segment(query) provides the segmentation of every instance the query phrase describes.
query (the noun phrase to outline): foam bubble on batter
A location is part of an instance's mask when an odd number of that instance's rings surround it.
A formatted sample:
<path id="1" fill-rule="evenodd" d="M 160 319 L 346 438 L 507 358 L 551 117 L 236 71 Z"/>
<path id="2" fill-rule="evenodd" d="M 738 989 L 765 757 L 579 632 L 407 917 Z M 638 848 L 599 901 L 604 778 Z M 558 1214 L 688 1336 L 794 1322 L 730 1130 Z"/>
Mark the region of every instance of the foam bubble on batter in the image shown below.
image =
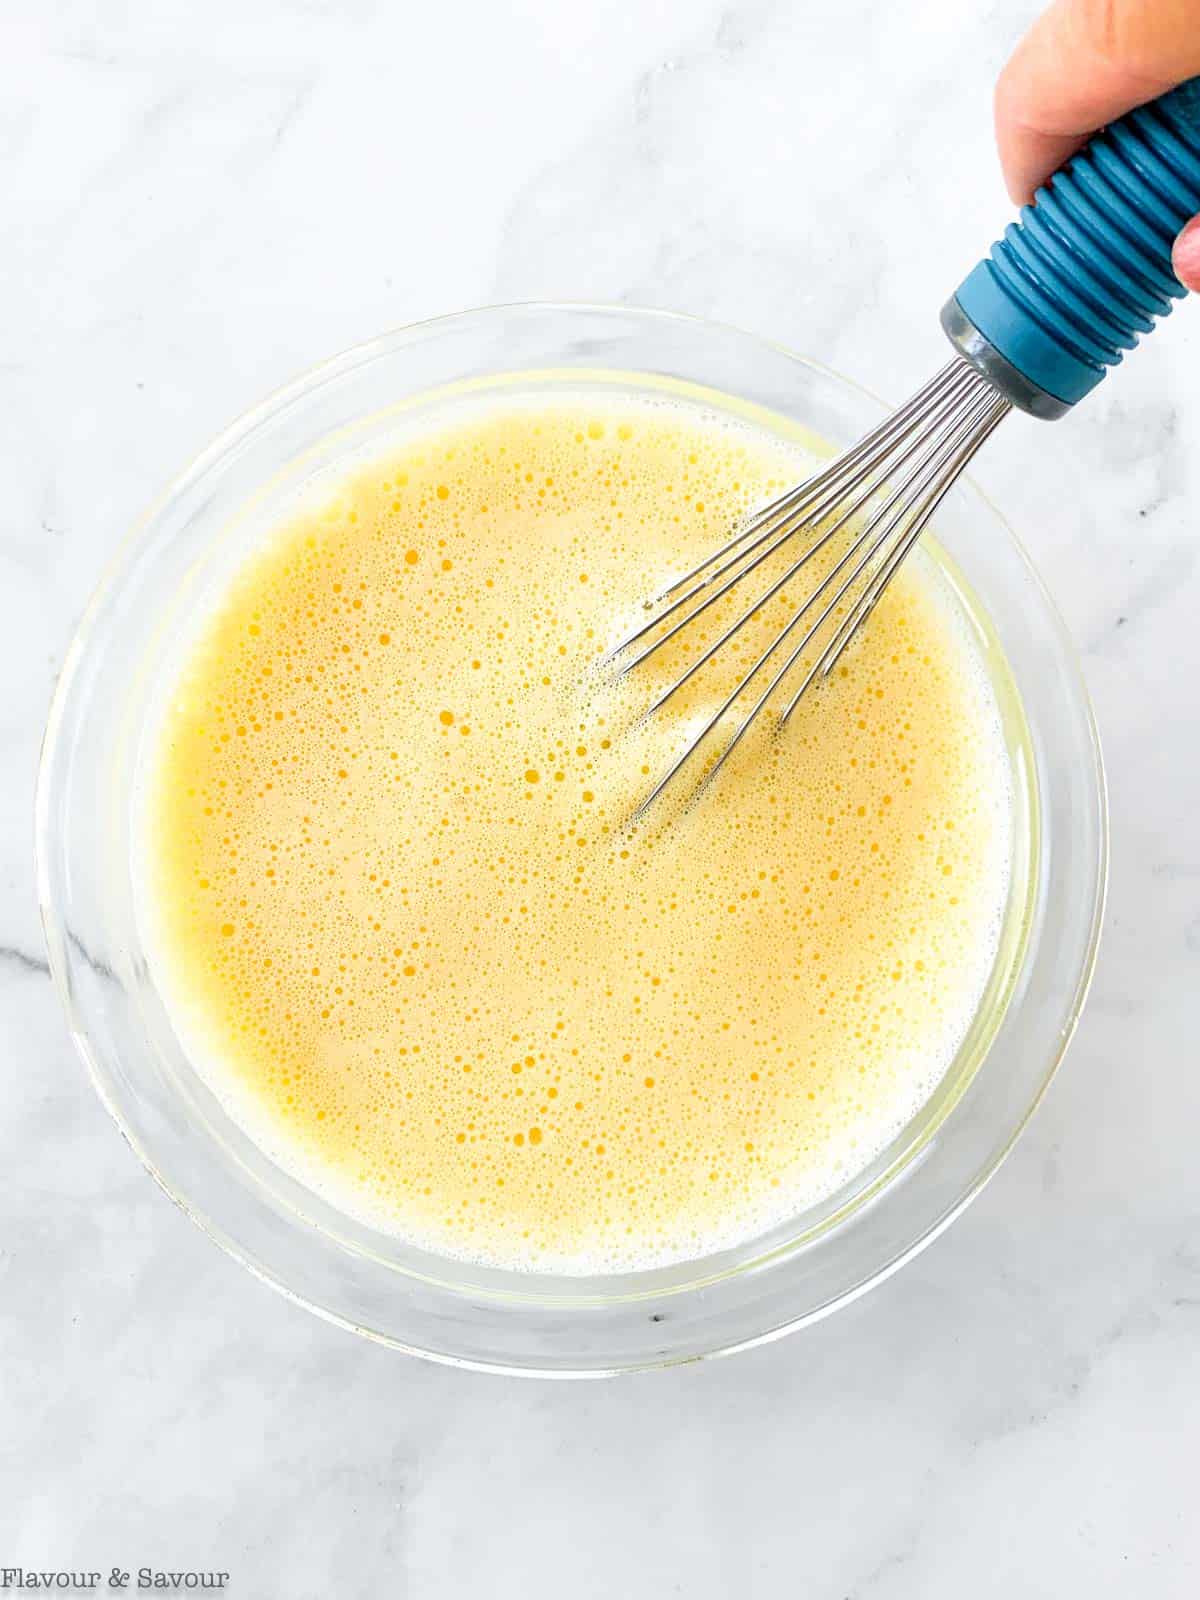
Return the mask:
<path id="1" fill-rule="evenodd" d="M 912 1119 L 936 1089 L 971 1023 L 995 957 L 1007 892 L 1012 800 L 1000 715 L 980 656 L 931 562 L 909 562 L 834 676 L 802 703 L 783 738 L 750 737 L 696 807 L 673 801 L 631 833 L 631 809 L 780 623 L 767 611 L 647 726 L 638 714 L 689 653 L 670 647 L 616 689 L 595 675 L 595 662 L 660 583 L 721 543 L 740 516 L 804 474 L 797 445 L 695 405 L 579 395 L 478 409 L 348 476 L 322 504 L 295 512 L 236 577 L 189 655 L 164 717 L 150 777 L 146 897 L 159 973 L 193 1055 L 227 1108 L 272 1156 L 343 1209 L 437 1252 L 499 1266 L 583 1273 L 657 1266 L 735 1244 L 819 1202 L 863 1169 Z M 713 639 L 726 609 L 699 627 Z"/>

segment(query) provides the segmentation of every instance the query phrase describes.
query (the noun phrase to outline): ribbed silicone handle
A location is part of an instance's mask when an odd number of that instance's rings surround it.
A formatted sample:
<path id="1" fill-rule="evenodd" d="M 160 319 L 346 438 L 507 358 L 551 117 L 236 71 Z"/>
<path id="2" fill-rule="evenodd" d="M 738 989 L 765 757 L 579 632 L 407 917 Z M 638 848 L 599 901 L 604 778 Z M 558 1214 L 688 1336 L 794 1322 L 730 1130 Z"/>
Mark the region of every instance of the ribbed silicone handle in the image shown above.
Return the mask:
<path id="1" fill-rule="evenodd" d="M 1195 78 L 1106 128 L 1052 177 L 956 291 L 955 300 L 974 327 L 1028 381 L 1069 407 L 1090 391 L 1184 291 L 1171 269 L 1171 246 L 1183 224 L 1200 210 L 1200 78 Z"/>

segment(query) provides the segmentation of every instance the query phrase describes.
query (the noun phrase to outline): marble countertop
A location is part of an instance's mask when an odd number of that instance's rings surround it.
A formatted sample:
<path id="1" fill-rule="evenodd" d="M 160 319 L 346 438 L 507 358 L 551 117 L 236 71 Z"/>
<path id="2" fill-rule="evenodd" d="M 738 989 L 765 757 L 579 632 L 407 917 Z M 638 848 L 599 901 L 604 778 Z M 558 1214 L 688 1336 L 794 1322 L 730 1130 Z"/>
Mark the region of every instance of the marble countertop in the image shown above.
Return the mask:
<path id="1" fill-rule="evenodd" d="M 1111 896 L 1097 979 L 1079 1035 L 1044 1107 L 999 1176 L 949 1233 L 881 1290 L 814 1330 L 731 1360 L 604 1384 L 548 1385 L 447 1371 L 367 1345 L 288 1304 L 216 1250 L 145 1177 L 87 1084 L 47 977 L 30 860 L 33 777 L 48 697 L 80 610 L 117 540 L 165 480 L 226 421 L 296 371 L 383 328 L 484 301 L 546 297 L 641 302 L 722 318 L 782 341 L 898 399 L 942 359 L 937 307 L 1008 215 L 990 144 L 989 86 L 1034 6 L 1024 0 L 965 7 L 950 0 L 648 0 L 637 6 L 450 0 L 419 8 L 367 0 L 260 0 L 259 4 L 0 0 L 0 304 L 0 683 L 0 1567 L 228 1569 L 230 1594 L 260 1597 L 811 1596 L 821 1600 L 1194 1596 L 1200 1588 L 1195 1476 L 1200 1440 L 1200 765 L 1195 688 L 1200 661 L 1200 307 L 1189 305 L 1054 435 L 1022 421 L 1000 431 L 976 472 L 1030 546 L 1082 649 L 1109 760 L 1113 830 Z"/>

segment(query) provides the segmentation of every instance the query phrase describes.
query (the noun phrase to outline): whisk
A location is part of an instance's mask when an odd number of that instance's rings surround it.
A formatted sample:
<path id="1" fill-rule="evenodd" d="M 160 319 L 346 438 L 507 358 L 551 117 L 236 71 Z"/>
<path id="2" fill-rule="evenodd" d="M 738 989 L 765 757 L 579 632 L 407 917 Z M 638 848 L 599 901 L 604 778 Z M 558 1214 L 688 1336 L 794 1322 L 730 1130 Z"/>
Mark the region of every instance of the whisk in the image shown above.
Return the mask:
<path id="1" fill-rule="evenodd" d="M 957 355 L 891 416 L 805 481 L 758 510 L 718 549 L 647 604 L 651 616 L 608 653 L 623 675 L 641 665 L 792 541 L 804 536 L 798 555 L 657 697 L 646 714 L 659 710 L 824 549 L 838 557 L 679 755 L 634 814 L 640 818 L 744 696 L 755 696 L 705 776 L 711 780 L 776 693 L 784 700 L 778 724 L 784 727 L 809 688 L 832 671 L 966 465 L 1013 407 L 1045 420 L 1061 416 L 1090 391 L 1184 291 L 1171 269 L 1172 242 L 1186 221 L 1200 209 L 1200 78 L 1195 78 L 1106 128 L 1050 179 L 948 300 L 940 319 Z"/>

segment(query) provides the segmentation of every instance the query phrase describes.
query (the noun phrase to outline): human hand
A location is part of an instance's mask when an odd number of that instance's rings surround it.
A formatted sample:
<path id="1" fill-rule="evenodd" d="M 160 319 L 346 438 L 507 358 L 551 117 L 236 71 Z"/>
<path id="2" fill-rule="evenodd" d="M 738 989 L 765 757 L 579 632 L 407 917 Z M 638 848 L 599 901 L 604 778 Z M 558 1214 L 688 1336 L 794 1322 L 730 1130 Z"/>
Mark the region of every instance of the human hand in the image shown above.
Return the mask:
<path id="1" fill-rule="evenodd" d="M 1028 203 L 1037 187 L 1056 170 L 1100 127 L 1200 72 L 1200 0 L 1054 0 L 1017 47 L 998 80 L 995 99 L 996 139 L 1008 191 L 1016 203 Z M 1172 266 L 1185 287 L 1200 291 L 1200 219 L 1199 215 L 1186 224 L 1175 242 Z"/>

